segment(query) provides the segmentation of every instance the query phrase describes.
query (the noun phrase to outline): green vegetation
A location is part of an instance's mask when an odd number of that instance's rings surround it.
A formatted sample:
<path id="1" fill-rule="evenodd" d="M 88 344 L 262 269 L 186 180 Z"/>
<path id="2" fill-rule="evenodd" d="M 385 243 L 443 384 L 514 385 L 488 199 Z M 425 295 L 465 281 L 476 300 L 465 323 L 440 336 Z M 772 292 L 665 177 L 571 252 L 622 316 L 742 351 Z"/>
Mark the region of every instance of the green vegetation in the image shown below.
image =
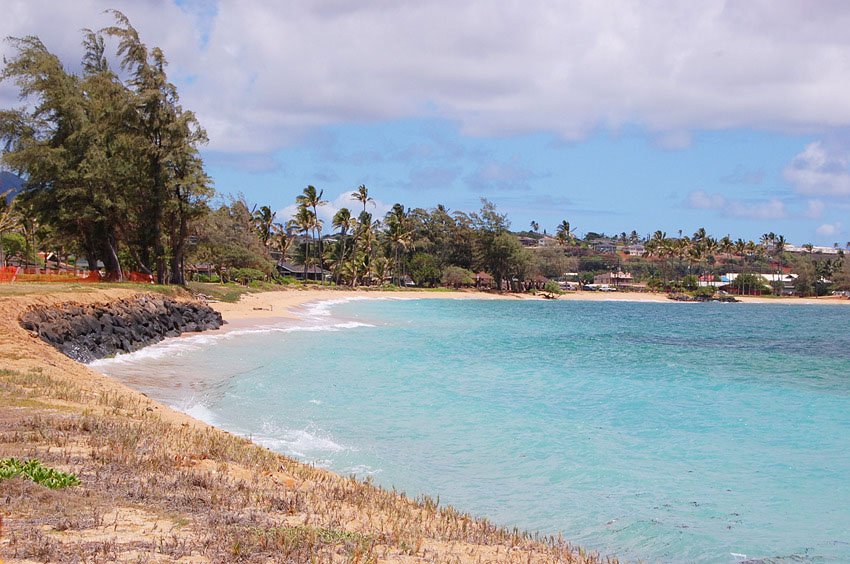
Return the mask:
<path id="1" fill-rule="evenodd" d="M 9 38 L 14 53 L 5 63 L 0 80 L 15 82 L 28 105 L 21 109 L 0 111 L 0 136 L 6 148 L 2 162 L 25 178 L 25 190 L 14 202 L 27 240 L 51 241 L 60 249 L 66 242 L 92 266 L 101 260 L 110 280 L 122 280 L 127 269 L 155 274 L 157 282 L 183 283 L 181 265 L 186 256 L 189 222 L 201 215 L 212 192 L 197 149 L 206 142 L 206 134 L 192 112 L 182 108 L 175 86 L 168 81 L 165 56 L 159 48 L 148 48 L 123 13 L 112 11 L 116 24 L 99 31 L 84 30 L 82 69 L 80 74 L 71 74 L 37 37 Z M 109 58 L 119 57 L 122 74 L 109 67 Z M 117 53 L 106 53 L 107 40 L 117 40 Z"/>
<path id="2" fill-rule="evenodd" d="M 32 459 L 25 461 L 21 461 L 15 458 L 8 458 L 4 459 L 0 459 L 0 481 L 18 477 L 24 477 L 51 489 L 59 489 L 67 487 L 79 485 L 80 481 L 75 475 L 58 471 L 54 469 L 43 466 L 40 461 L 36 459 Z"/>
<path id="3" fill-rule="evenodd" d="M 175 86 L 168 81 L 166 56 L 159 48 L 146 46 L 123 13 L 111 11 L 116 24 L 98 31 L 84 30 L 81 71 L 73 74 L 37 37 L 9 38 L 13 52 L 0 72 L 0 79 L 15 83 L 26 106 L 0 111 L 1 162 L 22 177 L 22 192 L 9 203 L 0 196 L 0 262 L 45 267 L 46 255 L 54 268 L 102 263 L 106 279 L 121 281 L 137 271 L 153 277 L 158 283 L 181 285 L 187 281 L 235 283 L 252 288 L 291 283 L 281 273 L 324 285 L 433 288 L 438 286 L 523 291 L 542 290 L 548 280 L 563 280 L 566 273 L 576 273 L 579 281 L 592 284 L 595 275 L 625 270 L 639 287 L 665 291 L 693 291 L 726 272 L 745 274 L 800 274 L 793 292 L 799 295 L 822 295 L 835 290 L 850 291 L 850 269 L 838 251 L 825 258 L 804 244 L 809 253 L 791 255 L 784 236 L 766 232 L 758 241 L 710 236 L 703 227 L 690 235 L 669 236 L 661 230 L 643 238 L 634 230 L 613 235 L 589 231 L 581 238 L 567 218 L 556 225 L 552 237 L 534 220 L 527 231 L 512 232 L 509 219 L 484 198 L 478 211 L 449 210 L 441 204 L 431 208 L 409 208 L 398 202 L 382 217 L 376 217 L 371 192 L 363 183 L 350 192 L 351 206 L 336 210 L 328 227 L 318 212 L 328 204 L 322 189 L 308 184 L 294 199 L 298 208 L 291 218 L 278 218 L 270 205 L 250 205 L 243 196 L 215 195 L 199 154 L 207 135 L 191 111 L 181 107 Z M 789 293 L 786 281 L 776 279 L 768 289 L 750 277 L 729 289 L 741 293 Z M 227 289 L 222 299 L 228 299 L 242 291 Z M 120 70 L 110 68 L 111 60 L 119 60 Z"/>

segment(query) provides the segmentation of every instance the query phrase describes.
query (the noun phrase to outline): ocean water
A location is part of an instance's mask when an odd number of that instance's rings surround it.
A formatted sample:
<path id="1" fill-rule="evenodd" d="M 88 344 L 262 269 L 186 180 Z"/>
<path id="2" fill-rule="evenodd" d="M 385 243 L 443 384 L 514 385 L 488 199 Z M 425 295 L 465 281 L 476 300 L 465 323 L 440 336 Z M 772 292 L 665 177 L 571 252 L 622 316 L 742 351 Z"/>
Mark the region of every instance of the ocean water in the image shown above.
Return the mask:
<path id="1" fill-rule="evenodd" d="M 422 492 L 503 525 L 557 534 L 600 553 L 649 562 L 850 562 L 850 308 L 837 306 L 544 301 L 403 300 L 357 300 L 306 308 L 304 321 L 176 339 L 95 366 L 180 409 L 281 452 L 344 474 L 355 474 L 415 496 Z"/>

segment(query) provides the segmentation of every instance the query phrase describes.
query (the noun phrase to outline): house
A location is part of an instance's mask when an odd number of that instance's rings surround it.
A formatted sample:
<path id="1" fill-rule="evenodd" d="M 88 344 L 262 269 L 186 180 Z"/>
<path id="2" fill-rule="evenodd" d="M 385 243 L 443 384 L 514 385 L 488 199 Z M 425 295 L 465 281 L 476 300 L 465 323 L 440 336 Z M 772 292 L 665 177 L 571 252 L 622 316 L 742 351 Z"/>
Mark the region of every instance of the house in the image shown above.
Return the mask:
<path id="1" fill-rule="evenodd" d="M 608 239 L 598 239 L 590 242 L 591 247 L 598 253 L 603 254 L 611 254 L 615 253 L 616 249 L 616 244 L 612 240 Z"/>
<path id="2" fill-rule="evenodd" d="M 617 272 L 605 273 L 594 276 L 594 284 L 599 285 L 603 285 L 603 284 L 619 286 L 619 285 L 630 284 L 632 281 L 632 273 L 619 271 Z"/>
<path id="3" fill-rule="evenodd" d="M 205 263 L 187 264 L 184 270 L 191 280 L 198 276 L 204 276 L 211 277 L 216 273 L 213 265 L 209 263 Z"/>
<path id="4" fill-rule="evenodd" d="M 519 236 L 518 239 L 519 243 L 524 247 L 536 247 L 538 244 L 538 239 L 530 237 Z"/>
<path id="5" fill-rule="evenodd" d="M 479 289 L 484 288 L 488 288 L 492 287 L 494 280 L 492 276 L 488 273 L 482 271 L 475 274 L 475 286 Z"/>
<path id="6" fill-rule="evenodd" d="M 632 255 L 639 256 L 645 254 L 645 245 L 638 243 L 636 244 L 627 245 L 622 248 L 623 253 L 627 255 Z"/>
<path id="7" fill-rule="evenodd" d="M 838 255 L 841 249 L 836 247 L 824 246 L 812 246 L 810 252 L 807 247 L 790 244 L 786 244 L 784 247 L 785 252 L 800 254 L 808 253 L 815 254 Z"/>
<path id="8" fill-rule="evenodd" d="M 782 295 L 793 295 L 795 291 L 795 286 L 798 275 L 791 273 L 751 273 L 755 276 L 761 279 L 765 285 L 775 288 L 778 283 L 782 283 Z M 720 277 L 720 282 L 716 282 L 709 284 L 724 290 L 731 290 L 731 285 L 741 273 L 727 273 Z"/>
<path id="9" fill-rule="evenodd" d="M 296 265 L 288 262 L 280 261 L 276 267 L 279 273 L 283 276 L 287 276 L 292 277 L 298 280 L 316 280 L 329 279 L 331 275 L 330 271 L 321 269 L 317 266 L 311 265 L 306 268 L 306 278 L 305 275 L 305 269 L 304 265 Z"/>

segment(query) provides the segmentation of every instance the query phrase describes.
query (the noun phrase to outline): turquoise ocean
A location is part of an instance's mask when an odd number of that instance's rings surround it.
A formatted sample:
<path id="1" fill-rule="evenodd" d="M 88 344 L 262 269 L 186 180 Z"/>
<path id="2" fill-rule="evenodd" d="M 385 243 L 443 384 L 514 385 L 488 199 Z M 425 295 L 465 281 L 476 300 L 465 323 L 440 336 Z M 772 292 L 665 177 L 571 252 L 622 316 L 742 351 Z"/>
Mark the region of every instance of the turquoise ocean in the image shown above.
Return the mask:
<path id="1" fill-rule="evenodd" d="M 192 415 L 298 459 L 416 495 L 422 493 L 505 526 L 557 534 L 604 555 L 651 562 L 850 562 L 850 308 L 831 305 L 729 304 L 552 301 L 400 300 L 330 301 L 303 308 L 303 320 L 170 340 L 135 353 L 95 363 L 94 367 Z"/>

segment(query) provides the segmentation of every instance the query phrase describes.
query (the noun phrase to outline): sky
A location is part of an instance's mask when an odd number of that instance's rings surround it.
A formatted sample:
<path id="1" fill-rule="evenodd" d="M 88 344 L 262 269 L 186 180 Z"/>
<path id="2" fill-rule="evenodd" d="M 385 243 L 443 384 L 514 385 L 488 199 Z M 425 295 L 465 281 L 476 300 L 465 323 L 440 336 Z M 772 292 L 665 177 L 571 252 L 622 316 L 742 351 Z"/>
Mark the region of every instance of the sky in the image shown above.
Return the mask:
<path id="1" fill-rule="evenodd" d="M 485 197 L 509 216 L 514 230 L 528 229 L 532 220 L 551 233 L 564 218 L 579 232 L 691 233 L 703 226 L 709 233 L 757 240 L 765 231 L 785 235 L 789 242 L 844 246 L 850 239 L 850 6 L 842 0 L 560 1 L 420 0 L 411 3 L 392 0 L 204 0 L 67 1 L 0 0 L 0 37 L 36 35 L 74 72 L 80 68 L 82 28 L 98 29 L 113 23 L 104 10 L 115 8 L 126 13 L 146 44 L 163 48 L 184 107 L 195 112 L 210 138 L 202 153 L 219 194 L 244 194 L 249 203 L 270 206 L 284 223 L 292 212 L 294 199 L 308 183 L 324 190 L 326 220 L 341 206 L 358 207 L 348 194 L 362 183 L 368 187 L 380 215 L 398 201 L 408 207 L 433 207 L 440 203 L 453 210 L 474 211 Z M 20 106 L 14 84 L 0 83 L 0 108 Z M 12 56 L 11 45 L 3 42 L 0 53 Z"/>

